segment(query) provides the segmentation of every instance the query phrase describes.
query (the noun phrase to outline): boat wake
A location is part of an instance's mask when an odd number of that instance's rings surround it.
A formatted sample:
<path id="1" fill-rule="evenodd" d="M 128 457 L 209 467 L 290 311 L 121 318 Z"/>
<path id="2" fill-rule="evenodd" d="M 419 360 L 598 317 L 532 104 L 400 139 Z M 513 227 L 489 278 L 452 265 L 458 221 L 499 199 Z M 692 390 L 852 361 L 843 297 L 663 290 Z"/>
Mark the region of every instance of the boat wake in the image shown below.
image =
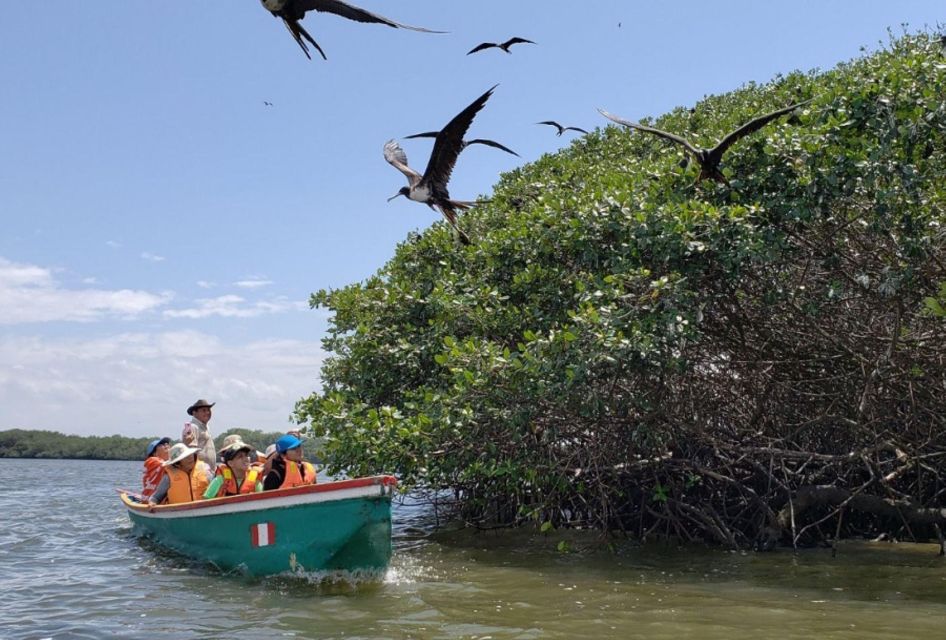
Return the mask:
<path id="1" fill-rule="evenodd" d="M 291 590 L 297 593 L 301 589 L 313 588 L 320 594 L 336 594 L 353 592 L 383 586 L 387 570 L 355 569 L 357 570 L 341 570 L 311 571 L 301 570 L 284 572 L 264 578 L 263 583 L 273 588 Z"/>

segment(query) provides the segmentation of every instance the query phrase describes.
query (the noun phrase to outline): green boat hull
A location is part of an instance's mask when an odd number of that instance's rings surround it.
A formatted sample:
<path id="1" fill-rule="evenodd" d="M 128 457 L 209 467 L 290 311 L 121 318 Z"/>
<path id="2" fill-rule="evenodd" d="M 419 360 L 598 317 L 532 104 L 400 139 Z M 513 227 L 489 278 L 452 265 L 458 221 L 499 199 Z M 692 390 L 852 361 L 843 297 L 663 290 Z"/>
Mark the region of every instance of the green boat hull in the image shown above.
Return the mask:
<path id="1" fill-rule="evenodd" d="M 212 563 L 223 570 L 238 570 L 250 575 L 261 576 L 292 572 L 341 572 L 379 574 L 388 566 L 391 554 L 391 496 L 395 481 L 389 475 L 176 505 L 149 507 L 138 503 L 126 494 L 121 495 L 136 532 L 182 554 Z"/>

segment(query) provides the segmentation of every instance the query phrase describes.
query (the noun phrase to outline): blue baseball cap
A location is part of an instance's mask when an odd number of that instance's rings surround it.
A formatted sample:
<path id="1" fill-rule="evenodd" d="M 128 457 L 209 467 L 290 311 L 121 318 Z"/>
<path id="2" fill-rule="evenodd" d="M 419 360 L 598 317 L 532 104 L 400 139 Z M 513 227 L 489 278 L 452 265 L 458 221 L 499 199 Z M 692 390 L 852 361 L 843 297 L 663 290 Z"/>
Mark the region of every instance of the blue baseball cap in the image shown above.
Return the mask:
<path id="1" fill-rule="evenodd" d="M 149 443 L 146 453 L 146 457 L 150 457 L 154 452 L 159 445 L 164 444 L 171 444 L 171 439 L 167 437 L 159 438 L 154 440 Z"/>
<path id="2" fill-rule="evenodd" d="M 291 449 L 297 448 L 302 445 L 302 441 L 295 436 L 288 434 L 279 438 L 275 443 L 277 452 L 281 454 Z"/>

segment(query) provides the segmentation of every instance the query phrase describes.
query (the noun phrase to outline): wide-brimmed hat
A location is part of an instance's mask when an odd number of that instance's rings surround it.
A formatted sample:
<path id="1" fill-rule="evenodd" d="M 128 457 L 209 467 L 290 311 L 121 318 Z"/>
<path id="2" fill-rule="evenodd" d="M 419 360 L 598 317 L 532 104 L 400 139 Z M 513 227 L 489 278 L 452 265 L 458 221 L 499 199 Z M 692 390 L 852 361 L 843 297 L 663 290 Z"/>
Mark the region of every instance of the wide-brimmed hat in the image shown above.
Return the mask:
<path id="1" fill-rule="evenodd" d="M 146 457 L 151 457 L 155 451 L 157 447 L 163 444 L 171 444 L 171 438 L 167 437 L 152 440 L 148 445 L 146 453 Z"/>
<path id="2" fill-rule="evenodd" d="M 192 416 L 195 410 L 199 408 L 206 407 L 213 407 L 216 403 L 211 403 L 205 399 L 199 399 L 186 409 L 187 414 Z"/>
<path id="3" fill-rule="evenodd" d="M 193 447 L 191 447 L 183 443 L 176 443 L 171 448 L 169 455 L 169 459 L 163 463 L 163 466 L 168 466 L 179 462 L 191 455 L 198 453 L 200 449 Z"/>
<path id="4" fill-rule="evenodd" d="M 219 452 L 224 460 L 228 460 L 240 450 L 244 450 L 251 452 L 255 451 L 254 447 L 244 442 L 239 434 L 232 434 L 225 437 L 222 443 L 222 446 Z"/>
<path id="5" fill-rule="evenodd" d="M 221 452 L 231 447 L 236 444 L 245 444 L 243 440 L 241 435 L 237 434 L 230 434 L 223 438 L 220 450 Z"/>
<path id="6" fill-rule="evenodd" d="M 302 445 L 302 440 L 292 435 L 288 434 L 280 437 L 275 444 L 277 452 L 281 454 L 291 449 L 293 449 Z"/>

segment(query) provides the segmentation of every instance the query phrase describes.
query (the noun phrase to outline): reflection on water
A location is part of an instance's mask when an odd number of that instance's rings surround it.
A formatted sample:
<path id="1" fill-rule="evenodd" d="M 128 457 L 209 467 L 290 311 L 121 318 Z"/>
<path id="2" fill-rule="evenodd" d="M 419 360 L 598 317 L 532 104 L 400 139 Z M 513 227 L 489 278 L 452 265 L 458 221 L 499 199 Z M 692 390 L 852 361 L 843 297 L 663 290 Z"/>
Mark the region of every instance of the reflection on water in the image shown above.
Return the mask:
<path id="1" fill-rule="evenodd" d="M 0 638 L 221 638 L 481 638 L 727 638 L 946 638 L 941 629 L 946 611 L 946 565 L 934 545 L 844 544 L 835 559 L 828 550 L 760 554 L 727 552 L 714 549 L 620 544 L 603 551 L 599 536 L 568 533 L 432 531 L 433 517 L 424 507 L 407 503 L 395 507 L 395 553 L 390 568 L 382 580 L 363 581 L 342 576 L 269 577 L 262 580 L 227 574 L 134 537 L 112 487 L 132 484 L 138 479 L 138 463 L 0 460 L 0 617 Z M 564 538 L 574 552 L 563 554 L 555 549 Z"/>

